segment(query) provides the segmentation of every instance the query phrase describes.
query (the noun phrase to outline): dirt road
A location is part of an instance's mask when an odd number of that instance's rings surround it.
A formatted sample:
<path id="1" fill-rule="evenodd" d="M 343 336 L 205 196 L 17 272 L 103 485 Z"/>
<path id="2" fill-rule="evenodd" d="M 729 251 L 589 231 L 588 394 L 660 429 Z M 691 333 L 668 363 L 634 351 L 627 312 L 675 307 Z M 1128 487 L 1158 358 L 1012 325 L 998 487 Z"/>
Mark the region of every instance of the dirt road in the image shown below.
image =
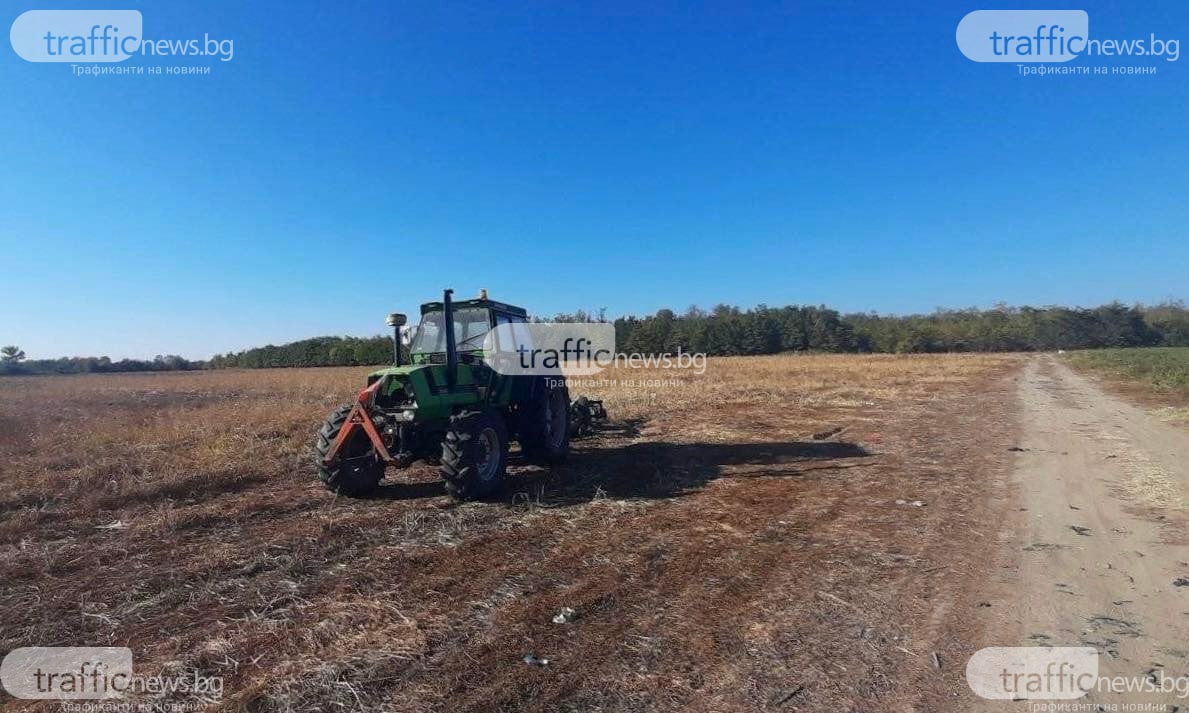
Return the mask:
<path id="1" fill-rule="evenodd" d="M 1189 549 L 1186 539 L 1184 503 L 1189 483 L 1189 434 L 1155 420 L 1141 409 L 1110 395 L 1051 356 L 1039 356 L 1029 361 L 1018 380 L 1023 435 L 1015 466 L 1013 512 L 1000 532 L 1002 560 L 999 564 L 995 595 L 985 610 L 994 622 L 985 637 L 985 645 L 1095 646 L 1100 652 L 1100 674 L 1141 680 L 1161 670 L 1171 677 L 1189 675 L 1189 582 L 1178 586 L 1174 582 L 1189 575 Z M 1187 701 L 1174 695 L 1134 691 L 1130 693 L 1091 692 L 1081 703 L 1115 704 L 1161 702 L 1170 710 L 1185 710 Z M 989 710 L 1017 709 L 1025 703 L 987 704 Z"/>

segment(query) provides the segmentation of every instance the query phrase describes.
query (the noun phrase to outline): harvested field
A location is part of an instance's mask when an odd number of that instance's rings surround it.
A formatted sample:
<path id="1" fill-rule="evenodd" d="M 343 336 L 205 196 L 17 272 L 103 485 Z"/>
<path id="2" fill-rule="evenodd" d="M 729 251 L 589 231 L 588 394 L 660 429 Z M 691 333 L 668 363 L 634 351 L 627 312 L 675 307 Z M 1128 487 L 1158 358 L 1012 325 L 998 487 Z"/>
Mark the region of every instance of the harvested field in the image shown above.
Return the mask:
<path id="1" fill-rule="evenodd" d="M 138 672 L 221 676 L 223 709 L 278 710 L 508 711 L 953 710 L 973 634 L 967 629 L 990 547 L 984 522 L 999 501 L 1015 433 L 1011 373 L 1022 361 L 1011 355 L 795 356 L 711 359 L 706 373 L 671 384 L 624 385 L 624 380 L 666 376 L 613 373 L 614 383 L 572 390 L 605 399 L 612 420 L 593 437 L 578 442 L 568 464 L 551 472 L 513 462 L 508 491 L 491 503 L 453 504 L 428 466 L 390 474 L 378 498 L 337 499 L 317 483 L 309 457 L 313 434 L 328 411 L 351 398 L 366 369 L 276 370 L 0 379 L 0 651 L 31 645 L 132 646 Z M 577 612 L 570 624 L 551 622 L 562 606 Z M 0 697 L 0 706 L 14 710 L 29 703 Z M 550 661 L 541 667 L 524 663 L 529 653 Z"/>

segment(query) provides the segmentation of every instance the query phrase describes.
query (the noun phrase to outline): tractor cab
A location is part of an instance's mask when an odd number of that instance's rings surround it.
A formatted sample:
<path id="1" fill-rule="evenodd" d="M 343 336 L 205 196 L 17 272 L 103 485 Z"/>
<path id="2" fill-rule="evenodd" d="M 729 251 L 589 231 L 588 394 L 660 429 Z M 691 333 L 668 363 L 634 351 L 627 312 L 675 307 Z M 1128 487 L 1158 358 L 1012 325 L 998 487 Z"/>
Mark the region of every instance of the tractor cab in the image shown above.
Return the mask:
<path id="1" fill-rule="evenodd" d="M 449 336 L 453 336 L 453 349 L 462 363 L 470 363 L 482 357 L 486 335 L 496 326 L 512 323 L 526 323 L 527 312 L 522 308 L 488 299 L 483 291 L 479 298 L 467 300 L 451 301 L 448 295 L 444 301 L 424 303 L 421 307 L 421 321 L 413 333 L 409 349 L 413 364 L 435 364 L 446 363 L 450 351 Z M 448 335 L 444 325 L 449 312 L 453 325 L 453 335 Z"/>

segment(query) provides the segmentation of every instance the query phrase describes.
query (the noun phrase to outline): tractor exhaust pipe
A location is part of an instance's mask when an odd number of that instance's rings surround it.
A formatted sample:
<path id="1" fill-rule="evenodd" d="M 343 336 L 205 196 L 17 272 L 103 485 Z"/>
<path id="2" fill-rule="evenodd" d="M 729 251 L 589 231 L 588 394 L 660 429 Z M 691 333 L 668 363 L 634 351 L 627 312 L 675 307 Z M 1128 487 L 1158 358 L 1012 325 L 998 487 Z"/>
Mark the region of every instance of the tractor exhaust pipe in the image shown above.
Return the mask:
<path id="1" fill-rule="evenodd" d="M 445 289 L 443 295 L 443 320 L 446 338 L 446 350 L 447 382 L 452 392 L 456 386 L 458 357 L 456 348 L 452 299 L 453 289 Z"/>

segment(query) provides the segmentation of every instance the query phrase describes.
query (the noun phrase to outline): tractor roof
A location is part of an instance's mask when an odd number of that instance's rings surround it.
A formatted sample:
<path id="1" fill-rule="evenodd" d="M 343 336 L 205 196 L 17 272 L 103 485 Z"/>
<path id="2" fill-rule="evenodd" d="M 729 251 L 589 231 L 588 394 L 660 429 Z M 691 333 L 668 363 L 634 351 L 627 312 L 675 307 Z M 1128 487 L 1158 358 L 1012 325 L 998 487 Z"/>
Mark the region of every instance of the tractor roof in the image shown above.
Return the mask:
<path id="1" fill-rule="evenodd" d="M 504 303 L 484 298 L 465 300 L 456 300 L 452 302 L 454 309 L 479 308 L 485 308 L 519 317 L 528 317 L 525 309 Z M 444 304 L 440 301 L 424 303 L 421 307 L 421 314 L 444 310 Z"/>

